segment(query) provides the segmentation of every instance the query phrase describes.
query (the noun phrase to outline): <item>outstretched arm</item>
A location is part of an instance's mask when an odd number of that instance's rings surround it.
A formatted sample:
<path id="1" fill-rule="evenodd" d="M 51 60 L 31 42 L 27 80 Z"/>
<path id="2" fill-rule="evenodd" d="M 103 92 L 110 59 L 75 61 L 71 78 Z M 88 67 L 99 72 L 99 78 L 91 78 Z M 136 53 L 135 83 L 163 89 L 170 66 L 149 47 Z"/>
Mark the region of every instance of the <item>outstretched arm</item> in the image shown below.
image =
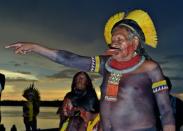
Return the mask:
<path id="1" fill-rule="evenodd" d="M 92 70 L 92 66 L 96 66 L 92 64 L 92 61 L 95 65 L 95 60 L 90 57 L 85 56 L 81 56 L 68 51 L 63 50 L 51 49 L 40 45 L 35 43 L 29 42 L 18 42 L 13 44 L 12 44 L 5 47 L 6 48 L 13 48 L 15 50 L 15 54 L 26 54 L 30 52 L 34 52 L 47 58 L 51 60 L 60 64 L 62 64 L 66 66 L 77 68 L 85 71 L 89 71 Z"/>

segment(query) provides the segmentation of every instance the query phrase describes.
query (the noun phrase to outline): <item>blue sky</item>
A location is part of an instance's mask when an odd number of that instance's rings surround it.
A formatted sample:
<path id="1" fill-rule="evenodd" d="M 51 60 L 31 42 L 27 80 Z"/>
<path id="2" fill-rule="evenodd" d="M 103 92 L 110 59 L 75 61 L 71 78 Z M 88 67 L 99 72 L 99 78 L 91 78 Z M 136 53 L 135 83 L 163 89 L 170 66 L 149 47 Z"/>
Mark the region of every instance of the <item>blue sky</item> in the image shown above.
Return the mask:
<path id="1" fill-rule="evenodd" d="M 99 1 L 95 0 L 90 1 L 82 0 L 75 1 L 67 0 L 11 0 L 0 0 L 0 49 L 1 53 L 0 58 L 0 72 L 6 74 L 7 80 L 6 87 L 3 93 L 2 99 L 23 99 L 21 95 L 23 89 L 29 85 L 33 80 L 39 89 L 42 95 L 42 99 L 62 99 L 65 92 L 69 91 L 72 77 L 77 70 L 65 67 L 61 65 L 52 62 L 42 57 L 35 54 L 31 54 L 26 56 L 15 55 L 11 50 L 4 49 L 5 45 L 18 41 L 30 41 L 40 43 L 40 44 L 51 48 L 64 49 L 83 55 L 93 56 L 95 55 L 102 54 L 107 47 L 104 40 L 103 33 L 104 26 L 108 18 L 115 13 L 122 11 L 126 12 L 135 9 L 142 9 L 148 12 L 152 18 L 157 29 L 158 35 L 158 47 L 155 49 L 145 46 L 146 49 L 153 58 L 160 63 L 165 75 L 169 76 L 175 88 L 174 87 L 172 93 L 183 93 L 183 86 L 182 88 L 183 80 L 183 57 L 182 48 L 183 50 L 182 37 L 183 27 L 182 25 L 183 21 L 182 8 L 183 2 L 179 0 L 170 1 L 164 0 L 158 1 L 148 0 L 140 0 L 136 1 L 132 0 L 117 0 L 119 1 L 103 0 Z M 101 79 L 97 74 L 90 74 L 93 79 L 96 88 L 100 85 Z"/>

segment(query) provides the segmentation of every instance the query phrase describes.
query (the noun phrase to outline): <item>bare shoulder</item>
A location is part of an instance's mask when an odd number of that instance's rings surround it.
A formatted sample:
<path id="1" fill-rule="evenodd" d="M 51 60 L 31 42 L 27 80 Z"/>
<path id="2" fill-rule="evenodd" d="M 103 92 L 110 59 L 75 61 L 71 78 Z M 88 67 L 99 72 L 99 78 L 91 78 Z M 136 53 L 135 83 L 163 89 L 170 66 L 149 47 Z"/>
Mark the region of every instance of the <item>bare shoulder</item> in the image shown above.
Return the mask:
<path id="1" fill-rule="evenodd" d="M 157 68 L 159 68 L 159 65 L 156 61 L 152 60 L 145 60 L 144 64 L 143 62 L 142 68 L 146 71 L 151 71 Z"/>

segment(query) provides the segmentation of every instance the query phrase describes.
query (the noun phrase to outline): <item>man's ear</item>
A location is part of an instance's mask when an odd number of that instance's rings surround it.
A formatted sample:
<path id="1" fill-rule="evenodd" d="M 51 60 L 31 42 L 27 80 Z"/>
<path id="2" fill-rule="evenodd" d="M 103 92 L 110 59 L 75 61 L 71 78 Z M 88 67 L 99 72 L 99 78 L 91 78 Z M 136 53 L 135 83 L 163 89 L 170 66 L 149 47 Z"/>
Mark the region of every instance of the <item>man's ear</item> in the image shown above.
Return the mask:
<path id="1" fill-rule="evenodd" d="M 135 49 L 136 50 L 139 44 L 139 39 L 136 35 L 133 39 L 134 50 Z"/>

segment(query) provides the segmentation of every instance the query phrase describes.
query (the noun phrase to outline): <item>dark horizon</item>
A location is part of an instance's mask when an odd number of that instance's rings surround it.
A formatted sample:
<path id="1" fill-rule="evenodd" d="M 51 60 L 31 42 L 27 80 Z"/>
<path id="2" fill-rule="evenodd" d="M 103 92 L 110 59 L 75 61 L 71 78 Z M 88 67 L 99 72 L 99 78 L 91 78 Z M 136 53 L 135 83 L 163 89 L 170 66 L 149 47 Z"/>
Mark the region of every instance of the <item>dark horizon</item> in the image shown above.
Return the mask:
<path id="1" fill-rule="evenodd" d="M 0 106 L 23 106 L 23 103 L 27 101 L 24 100 L 3 100 L 0 102 Z M 62 102 L 63 101 L 57 100 L 54 100 L 50 101 L 40 101 L 40 107 L 57 107 L 61 106 Z"/>

